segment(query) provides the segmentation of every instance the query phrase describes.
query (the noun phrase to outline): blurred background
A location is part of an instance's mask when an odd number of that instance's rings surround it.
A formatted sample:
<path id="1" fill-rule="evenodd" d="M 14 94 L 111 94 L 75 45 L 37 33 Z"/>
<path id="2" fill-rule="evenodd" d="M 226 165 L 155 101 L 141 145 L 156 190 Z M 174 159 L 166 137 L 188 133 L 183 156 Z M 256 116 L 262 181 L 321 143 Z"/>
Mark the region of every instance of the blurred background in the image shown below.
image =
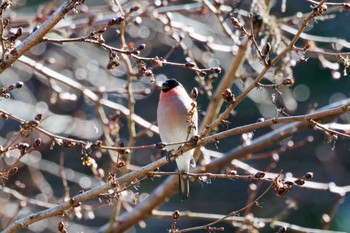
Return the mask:
<path id="1" fill-rule="evenodd" d="M 184 63 L 194 60 L 199 68 L 222 67 L 222 74 L 209 73 L 203 78 L 193 71 L 181 67 L 167 66 L 153 69 L 155 84 L 151 83 L 149 77 L 142 76 L 132 82 L 135 92 L 135 113 L 150 122 L 156 123 L 156 112 L 159 93 L 157 86 L 167 79 L 174 78 L 181 82 L 189 93 L 195 86 L 201 91 L 198 100 L 200 115 L 204 116 L 212 92 L 226 73 L 239 46 L 224 33 L 217 19 L 202 1 L 119 1 L 126 11 L 137 4 L 141 8 L 127 19 L 126 42 L 130 48 L 144 43 L 147 47 L 140 52 L 142 57 L 165 57 L 182 38 L 181 43 L 166 60 L 173 62 Z M 262 117 L 267 119 L 276 116 L 276 109 L 284 107 L 287 115 L 300 115 L 349 97 L 349 78 L 342 73 L 344 67 L 335 56 L 322 58 L 313 54 L 292 53 L 292 60 L 299 61 L 304 55 L 308 60 L 287 66 L 277 75 L 276 68 L 266 75 L 265 83 L 277 82 L 288 76 L 296 81 L 292 87 L 283 87 L 280 95 L 271 89 L 255 89 L 235 110 L 228 120 L 230 124 L 218 127 L 220 131 L 255 122 Z M 12 98 L 0 100 L 0 109 L 22 119 L 32 120 L 40 112 L 44 117 L 39 126 L 54 134 L 86 141 L 103 140 L 103 126 L 94 103 L 69 86 L 47 78 L 21 62 L 17 62 L 0 76 L 1 87 L 23 80 L 24 85 L 21 90 L 11 92 Z M 16 196 L 4 187 L 17 191 L 23 196 L 49 203 L 59 203 L 63 199 L 64 191 L 59 173 L 60 158 L 64 156 L 65 171 L 72 196 L 84 189 L 91 189 L 100 183 L 88 166 L 83 166 L 81 160 L 81 147 L 63 148 L 44 135 L 33 132 L 31 138 L 41 137 L 44 144 L 22 159 L 18 173 L 0 184 L 0 206 L 7 211 L 1 214 L 0 224 L 2 229 L 9 221 L 23 217 L 44 209 Z M 26 56 L 82 85 L 103 98 L 127 107 L 128 101 L 125 91 L 128 71 L 124 63 L 111 70 L 106 69 L 109 59 L 108 52 L 97 46 L 87 43 L 40 43 L 28 52 Z M 271 152 L 285 145 L 287 150 L 278 152 L 279 159 L 272 171 L 292 174 L 298 178 L 309 172 L 314 172 L 313 182 L 334 183 L 339 186 L 349 186 L 350 174 L 350 160 L 349 141 L 340 137 L 330 142 L 324 132 L 310 129 L 296 134 L 283 141 L 258 153 Z M 350 201 L 347 194 L 340 205 L 336 206 L 339 196 L 329 192 L 295 187 L 283 198 L 279 198 L 271 191 L 262 198 L 258 206 L 254 206 L 251 211 L 255 217 L 268 218 L 280 216 L 282 221 L 301 226 L 320 229 L 336 207 L 335 215 L 329 229 L 336 231 L 348 231 L 350 227 Z M 207 183 L 191 183 L 190 199 L 182 202 L 176 194 L 158 209 L 170 212 L 176 210 L 221 214 L 225 215 L 246 205 L 249 190 L 254 188 L 255 181 L 215 179 Z M 105 25 L 110 19 L 121 16 L 113 1 L 98 1 L 86 0 L 77 13 L 68 15 L 46 36 L 53 39 L 72 38 L 86 36 Z M 304 33 L 327 39 L 325 44 L 316 42 L 315 46 L 326 51 L 349 52 L 349 12 L 334 8 L 324 16 L 311 21 Z M 276 21 L 264 22 L 257 39 L 260 46 L 269 41 L 273 44 L 277 39 L 263 34 L 276 23 L 284 41 L 292 38 L 292 31 L 300 25 L 303 16 L 313 10 L 308 1 L 273 1 L 270 15 Z M 64 1 L 29 1 L 13 1 L 13 6 L 3 14 L 9 19 L 11 28 L 7 33 L 14 33 L 18 27 L 23 27 L 22 40 Z M 113 208 L 101 200 L 92 200 L 87 203 L 92 208 L 82 210 L 83 216 L 73 216 L 67 227 L 69 232 L 94 232 L 102 225 L 108 222 Z M 244 64 L 231 90 L 238 96 L 245 86 L 262 68 L 254 49 L 250 48 L 247 56 L 249 61 Z M 249 28 L 248 13 L 256 10 L 251 1 L 223 1 L 222 15 L 232 31 L 236 30 L 230 22 L 231 15 L 237 16 Z M 128 144 L 129 135 L 127 119 L 111 108 L 104 108 L 116 143 Z M 150 218 L 145 220 L 146 228 L 136 225 L 127 232 L 164 232 L 171 228 L 171 218 Z M 17 132 L 21 126 L 14 120 L 0 120 L 0 142 L 4 147 Z M 144 180 L 138 188 L 125 194 L 142 201 L 164 178 Z M 132 152 L 131 163 L 136 166 L 143 166 L 159 157 L 159 150 L 148 149 Z M 242 135 L 236 135 L 222 140 L 217 144 L 210 144 L 205 148 L 224 153 L 242 144 Z M 33 232 L 55 232 L 60 218 L 50 218 L 31 225 L 24 231 Z M 104 179 L 114 163 L 107 151 L 97 151 L 93 156 L 99 168 L 106 172 Z M 119 27 L 110 27 L 103 35 L 106 44 L 120 49 Z M 259 170 L 266 170 L 272 162 L 272 158 L 256 159 L 247 158 L 244 162 Z M 160 142 L 159 135 L 148 131 L 136 141 L 136 146 Z M 1 155 L 0 169 L 7 169 L 19 155 L 15 150 Z M 177 228 L 184 228 L 204 224 L 208 222 L 179 218 Z M 348 113 L 331 120 L 337 123 L 349 124 L 350 117 Z M 270 132 L 274 128 L 264 128 L 253 132 L 253 139 Z M 228 233 L 237 230 L 231 224 L 219 223 Z M 173 162 L 161 168 L 162 171 L 173 171 L 176 166 Z M 276 232 L 277 228 L 264 227 L 260 232 Z M 172 28 L 163 23 L 167 16 L 172 20 Z M 258 184 L 260 194 L 267 188 L 268 184 Z M 330 42 L 332 37 L 342 40 L 342 45 Z M 306 40 L 300 39 L 296 45 L 304 48 Z M 275 49 L 276 53 L 270 53 L 272 59 L 283 46 Z M 132 66 L 137 71 L 137 63 L 133 60 Z M 129 198 L 129 205 L 133 205 L 133 198 Z M 222 47 L 209 46 L 211 42 Z M 303 146 L 292 146 L 299 142 Z M 222 110 L 228 105 L 224 104 Z"/>

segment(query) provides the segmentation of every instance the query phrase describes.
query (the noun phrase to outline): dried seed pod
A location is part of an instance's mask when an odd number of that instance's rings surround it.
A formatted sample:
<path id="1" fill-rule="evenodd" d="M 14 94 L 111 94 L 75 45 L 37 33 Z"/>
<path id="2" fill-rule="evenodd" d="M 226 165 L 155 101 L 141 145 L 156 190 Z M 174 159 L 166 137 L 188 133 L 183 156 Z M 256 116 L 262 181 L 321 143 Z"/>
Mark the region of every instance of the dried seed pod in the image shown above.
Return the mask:
<path id="1" fill-rule="evenodd" d="M 314 8 L 314 13 L 315 11 L 316 16 L 320 16 L 321 15 L 328 10 L 328 8 L 326 4 L 322 4 L 321 6 L 317 7 Z"/>
<path id="2" fill-rule="evenodd" d="M 231 21 L 232 23 L 237 29 L 242 30 L 243 28 L 243 24 L 239 22 L 237 18 L 233 17 L 231 17 Z"/>
<path id="3" fill-rule="evenodd" d="M 172 215 L 172 219 L 175 220 L 177 220 L 180 216 L 180 212 L 177 210 L 175 210 Z"/>
<path id="4" fill-rule="evenodd" d="M 80 206 L 81 204 L 81 202 L 78 202 L 74 204 L 73 207 L 76 208 Z"/>
<path id="5" fill-rule="evenodd" d="M 32 33 L 33 33 L 39 29 L 41 27 L 38 25 L 34 27 L 33 26 Z"/>
<path id="6" fill-rule="evenodd" d="M 187 68 L 191 68 L 195 67 L 195 63 L 193 62 L 189 62 L 189 61 L 185 63 L 185 67 Z"/>
<path id="7" fill-rule="evenodd" d="M 227 90 L 226 88 L 222 94 L 223 99 L 227 102 L 229 103 L 233 103 L 235 101 L 235 97 L 231 91 L 231 90 L 227 88 Z"/>
<path id="8" fill-rule="evenodd" d="M 17 147 L 20 151 L 22 156 L 23 155 L 26 153 L 30 146 L 28 143 L 19 143 Z"/>
<path id="9" fill-rule="evenodd" d="M 280 227 L 277 233 L 283 233 L 287 232 L 287 227 L 283 226 L 281 227 Z"/>
<path id="10" fill-rule="evenodd" d="M 138 11 L 141 7 L 139 6 L 141 5 L 137 5 L 133 6 L 131 9 L 130 7 L 130 12 Z"/>
<path id="11" fill-rule="evenodd" d="M 143 74 L 146 72 L 147 68 L 143 63 L 139 68 L 140 73 Z"/>
<path id="12" fill-rule="evenodd" d="M 218 74 L 222 72 L 220 71 L 222 71 L 220 67 L 213 67 L 212 70 L 216 73 Z"/>
<path id="13" fill-rule="evenodd" d="M 275 191 L 277 196 L 280 197 L 284 197 L 290 190 L 293 184 L 291 181 L 292 184 L 287 184 L 287 181 L 283 182 L 285 181 L 280 179 L 275 179 L 273 185 Z"/>
<path id="14" fill-rule="evenodd" d="M 199 75 L 203 77 L 207 75 L 207 72 L 203 71 L 202 72 L 201 70 Z"/>
<path id="15" fill-rule="evenodd" d="M 265 177 L 265 173 L 261 171 L 259 171 L 254 174 L 254 178 L 260 179 L 264 177 Z"/>
<path id="16" fill-rule="evenodd" d="M 304 176 L 304 178 L 308 180 L 313 178 L 313 172 L 307 172 Z"/>
<path id="17" fill-rule="evenodd" d="M 92 145 L 96 148 L 100 148 L 102 145 L 103 144 L 101 140 L 98 140 Z"/>
<path id="18" fill-rule="evenodd" d="M 149 76 L 147 77 L 152 76 L 153 76 L 153 74 L 152 70 L 146 70 L 145 72 L 145 76 Z"/>
<path id="19" fill-rule="evenodd" d="M 42 142 L 41 138 L 36 138 L 33 143 L 32 146 L 34 148 L 36 148 L 40 146 Z"/>
<path id="20" fill-rule="evenodd" d="M 237 176 L 237 174 L 238 174 L 236 170 L 232 170 L 228 172 L 228 175 Z"/>
<path id="21" fill-rule="evenodd" d="M 288 186 L 293 186 L 295 184 L 291 181 L 285 181 L 284 184 Z"/>
<path id="22" fill-rule="evenodd" d="M 109 19 L 108 26 L 116 25 L 121 23 L 125 20 L 124 16 L 119 16 L 121 17 L 114 18 L 110 20 Z"/>
<path id="23" fill-rule="evenodd" d="M 122 161 L 117 164 L 117 168 L 120 168 L 125 167 L 126 164 L 125 161 Z"/>
<path id="24" fill-rule="evenodd" d="M 124 142 L 120 140 L 118 144 L 119 147 L 125 147 Z"/>
<path id="25" fill-rule="evenodd" d="M 58 224 L 58 231 L 61 232 L 62 232 L 65 227 L 65 225 L 63 221 L 60 221 Z"/>
<path id="26" fill-rule="evenodd" d="M 299 178 L 300 179 L 295 180 L 294 183 L 301 186 L 305 184 L 305 181 L 304 180 Z"/>
<path id="27" fill-rule="evenodd" d="M 287 78 L 282 81 L 282 85 L 286 86 L 290 86 L 294 85 L 294 81 L 295 83 L 294 79 L 290 78 Z"/>
<path id="28" fill-rule="evenodd" d="M 10 93 L 6 92 L 1 95 L 6 99 L 12 98 L 11 97 Z"/>
<path id="29" fill-rule="evenodd" d="M 257 122 L 264 122 L 265 120 L 265 118 L 261 117 L 257 119 Z"/>
<path id="30" fill-rule="evenodd" d="M 73 141 L 64 140 L 62 144 L 63 146 L 63 147 L 67 148 L 71 148 L 75 146 L 77 144 Z"/>
<path id="31" fill-rule="evenodd" d="M 145 49 L 146 47 L 146 45 L 145 44 L 141 44 L 135 49 L 140 51 Z"/>
<path id="32" fill-rule="evenodd" d="M 110 60 L 106 67 L 108 70 L 114 69 L 116 67 L 120 65 L 120 63 L 118 61 L 114 60 Z"/>
<path id="33" fill-rule="evenodd" d="M 8 114 L 2 113 L 0 114 L 2 119 L 4 120 L 8 120 L 9 118 Z"/>
<path id="34" fill-rule="evenodd" d="M 18 171 L 19 170 L 18 167 L 14 166 L 16 167 L 12 167 L 9 171 L 9 174 L 12 175 L 16 174 Z"/>
<path id="35" fill-rule="evenodd" d="M 195 87 L 194 87 L 191 92 L 191 95 L 192 99 L 196 100 L 198 96 L 199 93 L 197 88 Z"/>
<path id="36" fill-rule="evenodd" d="M 69 201 L 69 204 L 74 205 L 75 201 L 75 198 L 73 197 L 71 197 Z"/>
<path id="37" fill-rule="evenodd" d="M 130 149 L 126 149 L 124 150 L 120 153 L 126 154 L 130 154 L 131 150 L 130 152 Z"/>
<path id="38" fill-rule="evenodd" d="M 17 38 L 21 36 L 23 33 L 23 28 L 21 27 L 20 26 L 17 30 L 16 34 Z"/>
<path id="39" fill-rule="evenodd" d="M 31 120 L 28 122 L 28 126 L 32 128 L 34 128 L 39 125 L 39 121 L 37 120 Z"/>
<path id="40" fill-rule="evenodd" d="M 272 48 L 270 43 L 268 41 L 264 46 L 262 50 L 262 56 L 265 57 L 270 53 L 271 49 Z"/>
<path id="41" fill-rule="evenodd" d="M 43 117 L 43 115 L 41 114 L 37 114 L 34 119 L 37 121 L 41 121 Z"/>

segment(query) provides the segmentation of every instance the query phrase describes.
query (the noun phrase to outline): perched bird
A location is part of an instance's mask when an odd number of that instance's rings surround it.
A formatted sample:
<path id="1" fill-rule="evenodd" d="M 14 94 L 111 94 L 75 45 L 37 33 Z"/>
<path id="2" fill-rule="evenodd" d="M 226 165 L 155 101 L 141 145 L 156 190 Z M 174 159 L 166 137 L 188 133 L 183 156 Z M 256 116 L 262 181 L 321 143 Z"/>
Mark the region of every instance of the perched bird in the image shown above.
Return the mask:
<path id="1" fill-rule="evenodd" d="M 162 85 L 157 112 L 157 119 L 161 141 L 166 143 L 183 142 L 189 139 L 193 136 L 197 134 L 198 122 L 198 115 L 196 106 L 192 104 L 193 101 L 184 88 L 181 83 L 173 79 L 165 81 Z M 189 172 L 194 149 L 192 149 L 184 153 L 176 158 L 176 163 L 180 173 Z M 182 199 L 187 199 L 189 196 L 189 181 L 187 176 L 179 174 L 179 194 Z M 179 148 L 180 144 L 174 145 L 166 146 L 167 151 L 175 150 Z"/>

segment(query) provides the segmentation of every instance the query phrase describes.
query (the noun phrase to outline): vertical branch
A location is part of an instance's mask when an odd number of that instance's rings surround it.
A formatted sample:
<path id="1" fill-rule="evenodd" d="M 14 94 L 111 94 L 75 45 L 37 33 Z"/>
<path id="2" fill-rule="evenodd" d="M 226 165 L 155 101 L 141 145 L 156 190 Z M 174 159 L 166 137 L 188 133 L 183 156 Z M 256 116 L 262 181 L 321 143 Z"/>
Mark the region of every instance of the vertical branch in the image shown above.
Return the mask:
<path id="1" fill-rule="evenodd" d="M 200 132 L 202 132 L 210 123 L 214 121 L 214 120 L 217 116 L 219 112 L 223 102 L 221 95 L 224 91 L 227 88 L 231 87 L 232 84 L 235 78 L 237 71 L 239 70 L 243 63 L 246 57 L 245 53 L 248 46 L 249 46 L 250 42 L 247 38 L 243 43 L 239 48 L 239 49 L 232 62 L 229 69 L 225 75 L 220 82 L 213 95 L 207 108 L 206 113 L 207 113 L 200 127 Z"/>
<path id="2" fill-rule="evenodd" d="M 223 103 L 223 100 L 221 96 L 224 90 L 231 87 L 235 78 L 237 71 L 240 69 L 246 58 L 246 51 L 251 42 L 250 38 L 246 38 L 241 45 L 231 64 L 229 69 L 219 84 L 214 93 L 206 112 L 208 112 L 202 123 L 200 128 L 200 132 L 202 132 L 202 135 L 207 135 L 214 127 L 208 127 L 214 120 L 218 115 L 221 107 Z M 255 87 L 255 83 L 254 86 L 252 86 L 245 91 L 247 93 Z M 256 82 L 261 79 L 267 70 L 262 74 L 260 78 L 256 78 Z M 233 108 L 227 113 L 227 117 L 230 112 L 231 112 Z M 269 11 L 269 7 L 264 10 Z M 241 95 L 243 98 L 243 93 Z"/>
<path id="3" fill-rule="evenodd" d="M 65 201 L 69 200 L 70 196 L 70 190 L 65 173 L 64 168 L 64 155 L 62 152 L 60 155 L 60 162 L 59 171 L 62 181 L 62 182 L 64 189 L 64 201 Z"/>
<path id="4" fill-rule="evenodd" d="M 206 135 L 211 130 L 206 130 L 209 124 L 212 123 L 217 116 L 223 103 L 223 100 L 221 96 L 224 90 L 231 87 L 236 76 L 237 71 L 240 69 L 246 58 L 246 51 L 251 42 L 247 37 L 242 43 L 230 66 L 224 77 L 221 80 L 219 84 L 214 93 L 206 112 L 207 114 L 202 123 L 200 127 L 200 132 L 204 130 L 208 131 L 202 135 Z M 264 10 L 269 11 L 270 8 L 267 8 Z M 267 14 L 269 12 L 263 12 Z"/>
<path id="5" fill-rule="evenodd" d="M 126 88 L 128 97 L 128 108 L 130 112 L 127 118 L 128 122 L 129 137 L 129 141 L 128 146 L 130 146 L 134 145 L 136 138 L 136 134 L 135 123 L 133 119 L 135 101 L 132 90 L 132 83 L 133 79 L 132 66 L 130 60 L 128 56 L 124 54 L 121 54 L 122 59 L 125 63 L 128 71 L 128 77 L 127 84 Z M 126 24 L 126 20 L 125 20 L 121 22 L 120 27 L 120 36 L 121 47 L 125 49 L 126 48 L 128 47 L 126 43 L 125 36 Z M 118 0 L 114 0 L 115 3 L 118 7 L 122 15 L 125 16 L 125 13 L 119 1 Z"/>
<path id="6" fill-rule="evenodd" d="M 3 3 L 1 4 L 0 15 L 0 42 L 2 50 L 1 53 L 2 51 L 1 57 L 1 61 L 5 60 L 4 59 L 6 48 L 5 49 L 4 38 L 4 34 L 3 36 L 4 30 L 3 16 L 4 10 L 5 10 L 3 6 L 4 6 L 5 3 Z"/>
<path id="7" fill-rule="evenodd" d="M 121 54 L 121 58 L 126 65 L 128 72 L 128 77 L 126 89 L 128 98 L 128 104 L 129 114 L 127 117 L 128 124 L 129 138 L 128 146 L 133 146 L 136 140 L 136 136 L 135 121 L 133 120 L 135 101 L 132 90 L 132 80 L 133 82 L 132 66 L 129 57 L 125 54 Z M 106 232 L 112 231 L 113 224 L 115 220 L 119 217 L 120 213 L 121 205 L 122 200 L 119 199 L 115 201 L 112 215 L 109 222 Z M 120 35 L 119 35 L 121 46 L 124 49 L 128 47 L 126 43 L 125 36 L 126 24 L 126 20 L 123 20 L 120 25 Z M 123 16 L 126 16 L 122 6 L 118 0 L 114 0 L 114 2 Z M 130 163 L 131 155 L 128 155 L 125 160 L 126 168 Z M 125 174 L 125 168 L 122 173 Z"/>

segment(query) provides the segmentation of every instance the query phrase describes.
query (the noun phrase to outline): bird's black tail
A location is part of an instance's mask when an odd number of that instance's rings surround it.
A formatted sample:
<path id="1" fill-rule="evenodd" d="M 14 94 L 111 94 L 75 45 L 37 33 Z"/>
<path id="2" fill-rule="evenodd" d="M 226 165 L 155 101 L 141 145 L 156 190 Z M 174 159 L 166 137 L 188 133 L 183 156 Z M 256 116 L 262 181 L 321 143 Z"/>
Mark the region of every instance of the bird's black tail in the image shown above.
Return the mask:
<path id="1" fill-rule="evenodd" d="M 189 180 L 187 176 L 185 175 L 179 175 L 179 194 L 182 200 L 188 199 L 189 195 Z"/>

